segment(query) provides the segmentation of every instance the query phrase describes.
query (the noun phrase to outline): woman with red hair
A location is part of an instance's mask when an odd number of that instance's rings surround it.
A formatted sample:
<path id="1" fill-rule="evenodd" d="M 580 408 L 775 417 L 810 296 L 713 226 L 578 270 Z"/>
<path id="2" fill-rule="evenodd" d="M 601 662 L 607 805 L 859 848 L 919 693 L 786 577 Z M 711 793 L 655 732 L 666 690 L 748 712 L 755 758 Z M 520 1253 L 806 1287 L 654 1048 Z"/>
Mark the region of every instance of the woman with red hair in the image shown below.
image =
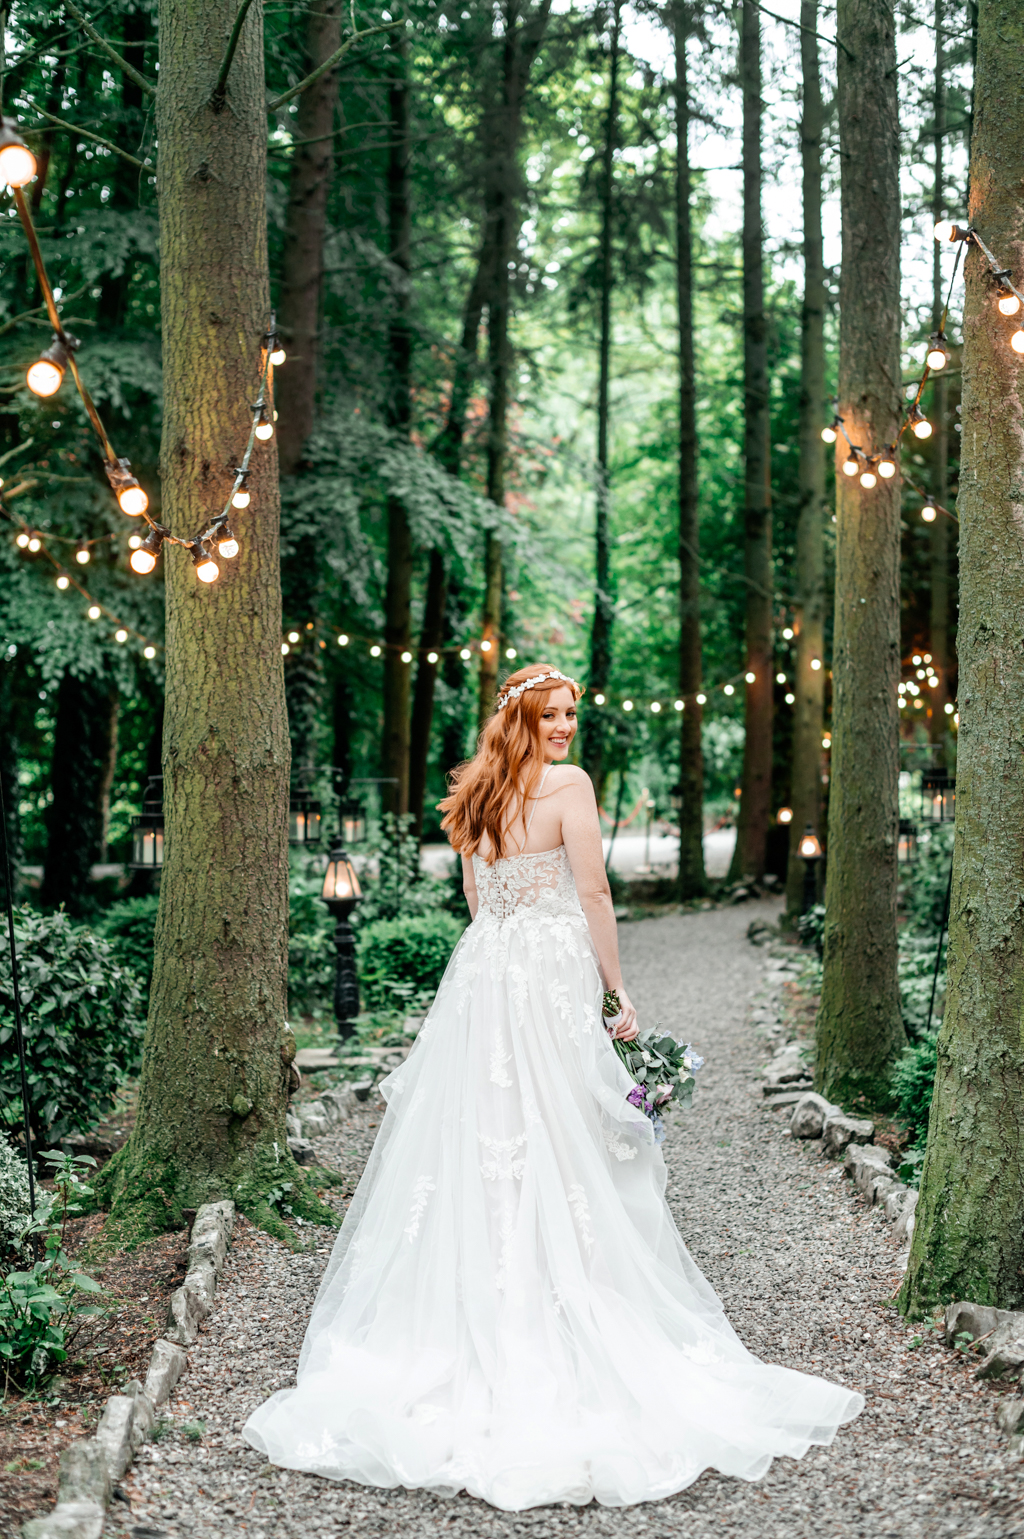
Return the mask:
<path id="1" fill-rule="evenodd" d="M 736 1337 L 714 1292 L 690 1258 L 664 1200 L 665 1170 L 651 1120 L 628 1098 L 635 1089 L 602 1024 L 604 991 L 618 994 L 617 1035 L 636 1037 L 636 1014 L 623 989 L 594 792 L 586 773 L 565 763 L 577 726 L 578 684 L 552 667 L 537 664 L 506 679 L 473 759 L 455 773 L 442 824 L 460 857 L 471 917 L 408 1059 L 381 1084 L 389 1107 L 318 1294 L 300 1360 L 297 1387 L 274 1394 L 249 1420 L 243 1434 L 274 1463 L 334 1478 L 472 1494 L 509 1511 L 561 1501 L 619 1506 L 667 1496 L 691 1484 L 706 1467 L 753 1481 L 780 1455 L 800 1456 L 864 1407 L 860 1394 L 753 1358 Z"/>

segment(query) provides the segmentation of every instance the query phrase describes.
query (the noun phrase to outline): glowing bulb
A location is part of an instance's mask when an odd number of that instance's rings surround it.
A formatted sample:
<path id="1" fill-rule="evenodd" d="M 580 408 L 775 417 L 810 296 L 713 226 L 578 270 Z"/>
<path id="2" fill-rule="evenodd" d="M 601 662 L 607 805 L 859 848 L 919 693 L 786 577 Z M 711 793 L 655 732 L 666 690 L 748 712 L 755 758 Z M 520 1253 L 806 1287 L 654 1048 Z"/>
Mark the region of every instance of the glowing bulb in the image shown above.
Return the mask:
<path id="1" fill-rule="evenodd" d="M 956 224 L 950 220 L 943 220 L 936 223 L 934 227 L 934 237 L 937 242 L 947 242 L 953 240 L 955 231 L 957 228 Z"/>
<path id="2" fill-rule="evenodd" d="M 149 660 L 153 660 L 156 655 L 156 649 L 151 645 L 149 645 L 144 648 L 144 657 Z"/>
<path id="3" fill-rule="evenodd" d="M 906 708 L 907 704 L 906 696 L 901 696 L 898 701 L 899 708 Z"/>
<path id="4" fill-rule="evenodd" d="M 866 489 L 873 489 L 877 484 L 877 477 L 873 470 L 868 469 L 861 473 L 860 480 L 861 486 Z"/>
<path id="5" fill-rule="evenodd" d="M 19 548 L 23 549 L 27 548 L 30 542 L 30 538 L 28 534 L 22 531 L 16 538 L 16 544 Z"/>
<path id="6" fill-rule="evenodd" d="M 375 644 L 370 649 L 370 655 L 375 658 L 380 657 L 382 650 L 380 646 Z"/>
<path id="7" fill-rule="evenodd" d="M 118 494 L 118 501 L 122 511 L 129 516 L 141 516 L 149 506 L 149 498 L 145 491 L 139 486 L 126 486 Z"/>
<path id="8" fill-rule="evenodd" d="M 31 365 L 26 374 L 26 384 L 38 396 L 45 398 L 52 396 L 59 389 L 63 376 L 63 370 L 49 359 L 41 358 Z"/>
<path id="9" fill-rule="evenodd" d="M 831 741 L 830 737 L 825 736 L 822 740 L 822 749 L 829 749 L 831 745 Z"/>
<path id="10" fill-rule="evenodd" d="M 128 630 L 121 628 L 115 632 L 115 640 L 120 644 L 125 644 L 128 639 Z"/>
<path id="11" fill-rule="evenodd" d="M 298 632 L 292 629 L 287 635 L 287 639 L 290 643 L 295 644 L 299 642 L 300 636 Z"/>
<path id="12" fill-rule="evenodd" d="M 41 548 L 41 540 L 35 536 L 29 538 L 27 549 L 32 553 L 37 553 Z"/>
<path id="13" fill-rule="evenodd" d="M 724 686 L 724 694 L 730 697 L 735 693 L 733 684 L 728 684 Z"/>
<path id="14" fill-rule="evenodd" d="M 844 461 L 842 467 L 843 472 L 847 477 L 851 477 L 859 473 L 859 463 L 855 455 L 852 452 Z"/>
<path id="15" fill-rule="evenodd" d="M 129 563 L 133 571 L 140 575 L 148 575 L 155 569 L 157 557 L 155 553 L 150 549 L 141 546 L 132 552 Z"/>
<path id="16" fill-rule="evenodd" d="M 754 673 L 748 671 L 745 675 L 745 682 L 748 684 L 753 684 L 756 677 Z"/>
<path id="17" fill-rule="evenodd" d="M 921 513 L 922 520 L 927 523 L 935 521 L 937 514 L 937 509 L 931 505 L 927 505 L 922 508 Z"/>
<path id="18" fill-rule="evenodd" d="M 1013 350 L 1018 353 L 1024 353 L 1024 330 L 1018 329 L 1010 338 L 1010 345 Z"/>
<path id="19" fill-rule="evenodd" d="M 677 712 L 681 712 L 684 710 L 685 702 L 681 699 L 674 700 L 674 708 Z"/>
<path id="20" fill-rule="evenodd" d="M 811 658 L 810 665 L 812 671 L 819 671 L 822 666 L 821 660 L 817 658 Z"/>
<path id="21" fill-rule="evenodd" d="M 826 425 L 821 431 L 820 436 L 822 441 L 827 444 L 832 444 L 836 442 L 838 436 L 835 427 L 831 425 Z"/>
<path id="22" fill-rule="evenodd" d="M 1017 314 L 1020 309 L 1020 299 L 1015 293 L 1008 291 L 1001 295 L 998 301 L 998 308 L 1001 314 L 1005 316 L 1011 316 Z"/>
<path id="23" fill-rule="evenodd" d="M 429 664 L 433 665 L 437 663 L 439 659 L 438 652 L 432 651 L 427 654 L 427 660 Z"/>
<path id="24" fill-rule="evenodd" d="M 787 705 L 793 705 L 795 702 L 795 695 L 791 693 L 787 693 L 784 698 Z"/>
<path id="25" fill-rule="evenodd" d="M 251 498 L 249 491 L 243 488 L 234 492 L 231 500 L 234 507 L 239 509 L 243 509 L 249 506 Z"/>
<path id="26" fill-rule="evenodd" d="M 270 363 L 275 367 L 281 366 L 286 360 L 287 354 L 283 347 L 277 346 L 270 354 Z"/>
<path id="27" fill-rule="evenodd" d="M 343 647 L 349 645 L 349 639 L 348 635 L 343 633 L 338 636 L 338 645 Z"/>
<path id="28" fill-rule="evenodd" d="M 76 550 L 76 562 L 83 566 L 89 563 L 91 556 L 91 552 L 87 546 L 81 545 Z"/>
<path id="29" fill-rule="evenodd" d="M 218 542 L 218 552 L 224 559 L 232 559 L 238 555 L 240 548 L 237 539 L 230 533 Z"/>
<path id="30" fill-rule="evenodd" d="M 290 648 L 287 642 L 281 642 L 281 651 L 282 655 L 288 655 L 290 651 Z"/>
<path id="31" fill-rule="evenodd" d="M 264 417 L 257 424 L 255 428 L 255 437 L 262 441 L 268 441 L 273 435 L 274 429 L 272 423 Z"/>
<path id="32" fill-rule="evenodd" d="M 483 640 L 480 645 L 482 652 L 488 652 L 491 650 L 492 644 L 489 640 Z"/>
<path id="33" fill-rule="evenodd" d="M 921 440 L 925 440 L 932 435 L 932 424 L 925 418 L 922 417 L 912 423 L 912 429 L 916 437 Z"/>
<path id="34" fill-rule="evenodd" d="M 947 701 L 944 706 L 944 710 L 945 714 L 949 715 L 953 715 L 954 708 L 952 703 Z"/>
<path id="35" fill-rule="evenodd" d="M 931 347 L 926 355 L 926 365 L 933 373 L 941 371 L 948 364 L 950 355 L 944 347 Z"/>
<path id="36" fill-rule="evenodd" d="M 794 633 L 791 627 L 785 627 L 782 633 L 784 639 L 789 640 L 793 639 Z"/>
<path id="37" fill-rule="evenodd" d="M 594 696 L 595 705 L 604 705 L 606 698 L 603 693 L 599 693 Z"/>
<path id="38" fill-rule="evenodd" d="M 401 655 L 401 661 L 406 664 L 411 663 L 412 659 L 412 653 L 409 651 L 403 651 Z"/>
<path id="39" fill-rule="evenodd" d="M 777 823 L 787 825 L 791 823 L 793 818 L 793 809 L 787 806 L 779 808 L 777 815 Z"/>
<path id="40" fill-rule="evenodd" d="M 196 566 L 196 577 L 205 584 L 211 584 L 219 577 L 219 567 L 211 555 L 207 554 Z"/>
<path id="41" fill-rule="evenodd" d="M 656 714 L 661 712 L 661 706 L 659 702 L 655 701 L 651 703 L 650 710 Z"/>
<path id="42" fill-rule="evenodd" d="M 100 618 L 101 612 L 100 606 L 95 605 L 91 605 L 87 611 L 89 619 L 94 620 Z"/>
<path id="43" fill-rule="evenodd" d="M 879 461 L 877 466 L 878 474 L 885 479 L 890 479 L 895 476 L 897 468 L 895 461 L 890 455 L 884 455 Z"/>
<path id="44" fill-rule="evenodd" d="M 506 649 L 506 657 L 510 660 L 517 658 L 517 649 L 510 647 Z"/>
<path id="45" fill-rule="evenodd" d="M 67 589 L 70 583 L 70 580 L 67 575 L 60 573 L 56 579 L 56 585 L 59 590 L 63 591 Z"/>
<path id="46" fill-rule="evenodd" d="M 696 696 L 696 700 L 699 705 L 705 704 L 707 698 L 704 693 L 700 693 Z"/>
<path id="47" fill-rule="evenodd" d="M 932 654 L 926 652 L 923 655 L 923 662 L 926 664 L 930 664 L 932 661 Z"/>
<path id="48" fill-rule="evenodd" d="M 460 649 L 460 658 L 464 661 L 469 661 L 471 658 L 471 651 L 467 648 Z"/>
<path id="49" fill-rule="evenodd" d="M 781 684 L 779 685 L 786 683 L 786 676 L 784 672 L 779 672 L 776 676 L 776 683 Z"/>
<path id="50" fill-rule="evenodd" d="M 623 701 L 623 710 L 627 712 L 632 711 L 633 707 L 633 702 L 627 699 Z"/>
<path id="51" fill-rule="evenodd" d="M 12 130 L 5 124 L 0 135 L 0 181 L 12 187 L 22 187 L 32 180 L 37 171 L 37 163 L 35 157 L 25 144 L 13 134 Z"/>

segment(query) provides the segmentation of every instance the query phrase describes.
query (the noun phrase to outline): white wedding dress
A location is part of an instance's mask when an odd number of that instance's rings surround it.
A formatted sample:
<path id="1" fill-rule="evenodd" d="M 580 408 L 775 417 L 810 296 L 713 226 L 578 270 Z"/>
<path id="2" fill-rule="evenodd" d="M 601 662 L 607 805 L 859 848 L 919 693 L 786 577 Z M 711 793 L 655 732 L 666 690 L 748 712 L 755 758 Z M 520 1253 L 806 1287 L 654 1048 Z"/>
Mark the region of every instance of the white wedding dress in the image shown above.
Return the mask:
<path id="1" fill-rule="evenodd" d="M 463 1489 L 506 1511 L 561 1501 L 619 1506 L 667 1496 L 691 1484 L 708 1467 L 745 1480 L 759 1479 L 776 1456 L 800 1457 L 864 1408 L 862 1395 L 789 1369 L 763 1364 L 739 1342 L 713 1290 L 690 1258 L 665 1204 L 665 1166 L 648 1119 L 625 1100 L 633 1084 L 613 1049 L 601 1019 L 603 983 L 564 847 L 487 863 L 473 857 L 480 910 L 456 948 L 429 1014 L 405 1063 L 380 1085 L 389 1107 L 319 1290 L 302 1350 L 296 1387 L 276 1393 L 251 1415 L 243 1436 L 277 1465 L 380 1487 L 406 1486 L 451 1495 Z"/>

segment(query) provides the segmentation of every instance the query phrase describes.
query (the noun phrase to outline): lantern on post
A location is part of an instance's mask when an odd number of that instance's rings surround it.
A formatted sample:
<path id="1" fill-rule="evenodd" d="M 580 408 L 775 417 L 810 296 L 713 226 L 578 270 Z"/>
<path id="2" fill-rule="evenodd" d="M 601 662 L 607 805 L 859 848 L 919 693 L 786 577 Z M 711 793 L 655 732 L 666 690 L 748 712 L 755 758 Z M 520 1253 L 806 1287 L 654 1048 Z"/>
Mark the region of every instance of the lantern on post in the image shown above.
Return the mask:
<path id="1" fill-rule="evenodd" d="M 339 1039 L 345 1039 L 353 1035 L 355 1019 L 359 1012 L 359 997 L 355 942 L 348 918 L 362 897 L 360 884 L 353 862 L 346 852 L 340 831 L 331 844 L 321 897 L 336 921 L 334 940 L 336 954 L 334 992 L 334 1011 Z"/>
<path id="2" fill-rule="evenodd" d="M 822 859 L 823 853 L 821 845 L 813 830 L 813 825 L 808 823 L 799 842 L 798 855 L 804 862 L 805 868 L 801 912 L 806 913 L 815 903 L 817 896 L 817 862 Z"/>
<path id="3" fill-rule="evenodd" d="M 955 776 L 943 770 L 923 770 L 921 777 L 921 818 L 923 822 L 942 823 L 955 821 Z"/>
<path id="4" fill-rule="evenodd" d="M 342 805 L 342 834 L 345 845 L 357 845 L 362 843 L 366 836 L 366 815 L 362 803 L 356 798 L 350 797 L 345 799 Z"/>
<path id="5" fill-rule="evenodd" d="M 290 794 L 289 817 L 289 844 L 300 848 L 320 843 L 321 835 L 321 803 L 313 797 L 308 788 L 298 787 Z"/>
<path id="6" fill-rule="evenodd" d="M 149 776 L 143 799 L 143 812 L 131 819 L 132 835 L 132 858 L 129 864 L 130 869 L 146 871 L 160 870 L 164 857 L 164 819 L 162 801 L 162 776 Z"/>
<path id="7" fill-rule="evenodd" d="M 897 857 L 898 865 L 907 865 L 916 861 L 918 852 L 917 827 L 915 823 L 911 820 L 900 818 L 898 828 Z"/>

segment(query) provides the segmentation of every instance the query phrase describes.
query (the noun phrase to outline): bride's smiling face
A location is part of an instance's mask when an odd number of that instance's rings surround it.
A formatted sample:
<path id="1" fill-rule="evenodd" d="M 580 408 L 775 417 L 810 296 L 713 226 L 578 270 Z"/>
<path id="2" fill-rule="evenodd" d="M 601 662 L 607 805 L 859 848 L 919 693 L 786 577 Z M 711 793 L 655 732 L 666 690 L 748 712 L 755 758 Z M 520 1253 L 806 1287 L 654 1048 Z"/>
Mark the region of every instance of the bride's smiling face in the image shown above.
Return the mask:
<path id="1" fill-rule="evenodd" d="M 565 759 L 577 729 L 577 707 L 571 688 L 563 685 L 548 692 L 538 726 L 544 763 L 558 762 Z"/>

